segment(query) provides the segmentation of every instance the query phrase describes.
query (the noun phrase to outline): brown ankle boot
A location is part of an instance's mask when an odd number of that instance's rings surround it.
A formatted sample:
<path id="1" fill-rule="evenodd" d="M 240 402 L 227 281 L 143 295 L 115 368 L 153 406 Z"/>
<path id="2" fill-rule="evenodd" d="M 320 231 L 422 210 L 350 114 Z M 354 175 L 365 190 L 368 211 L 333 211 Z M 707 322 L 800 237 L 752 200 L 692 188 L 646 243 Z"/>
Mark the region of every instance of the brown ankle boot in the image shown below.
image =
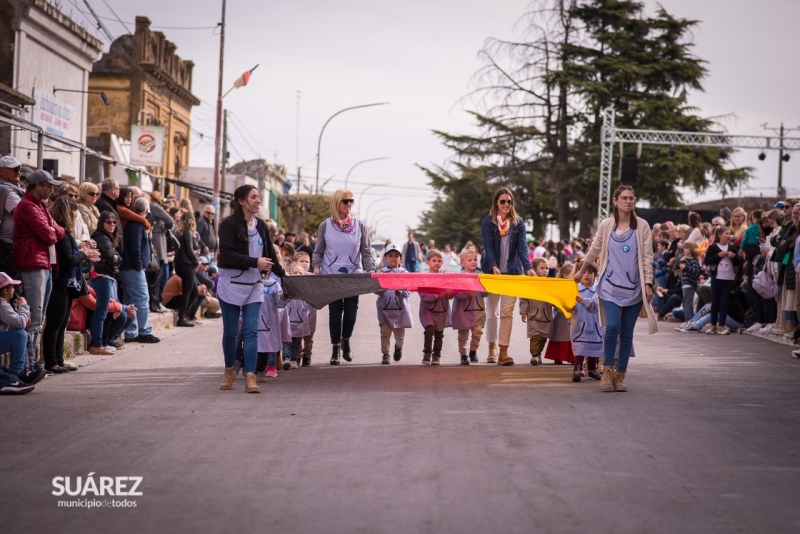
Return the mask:
<path id="1" fill-rule="evenodd" d="M 619 392 L 626 392 L 627 388 L 624 382 L 625 377 L 626 373 L 625 372 L 619 373 L 621 372 L 614 371 L 614 391 Z"/>
<path id="2" fill-rule="evenodd" d="M 230 367 L 231 368 L 225 368 L 223 378 L 220 384 L 220 390 L 231 390 L 235 379 L 235 375 L 234 368 Z"/>
<path id="3" fill-rule="evenodd" d="M 509 366 L 514 365 L 514 361 L 508 354 L 508 346 L 502 346 L 501 344 L 498 361 L 498 365 L 505 366 Z"/>
<path id="4" fill-rule="evenodd" d="M 603 392 L 612 392 L 616 389 L 614 388 L 615 370 L 610 366 L 605 366 L 603 369 L 602 380 L 601 378 L 600 389 Z"/>
<path id="5" fill-rule="evenodd" d="M 246 393 L 260 393 L 260 389 L 256 383 L 256 377 L 255 373 L 246 373 L 245 377 Z"/>
<path id="6" fill-rule="evenodd" d="M 490 341 L 489 346 L 489 351 L 487 359 L 487 363 L 497 363 L 498 359 L 497 347 L 496 343 L 491 343 Z"/>

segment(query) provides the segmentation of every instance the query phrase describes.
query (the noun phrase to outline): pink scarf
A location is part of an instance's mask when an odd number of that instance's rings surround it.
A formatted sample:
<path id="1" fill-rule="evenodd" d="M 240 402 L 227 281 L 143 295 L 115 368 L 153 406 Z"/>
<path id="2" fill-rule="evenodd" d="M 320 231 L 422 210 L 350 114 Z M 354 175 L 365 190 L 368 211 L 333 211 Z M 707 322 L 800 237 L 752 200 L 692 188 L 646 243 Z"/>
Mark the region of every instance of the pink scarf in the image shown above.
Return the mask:
<path id="1" fill-rule="evenodd" d="M 341 221 L 341 222 L 335 218 L 331 219 L 334 227 L 341 232 L 348 233 L 352 232 L 353 228 L 353 220 L 349 215 L 345 220 Z"/>

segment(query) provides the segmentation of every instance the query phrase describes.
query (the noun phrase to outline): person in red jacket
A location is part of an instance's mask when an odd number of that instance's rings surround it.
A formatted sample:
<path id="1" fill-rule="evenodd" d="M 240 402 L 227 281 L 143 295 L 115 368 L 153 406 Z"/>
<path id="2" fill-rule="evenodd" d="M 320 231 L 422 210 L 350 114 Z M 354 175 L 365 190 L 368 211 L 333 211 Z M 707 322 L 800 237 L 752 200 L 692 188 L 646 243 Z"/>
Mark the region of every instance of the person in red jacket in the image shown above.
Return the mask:
<path id="1" fill-rule="evenodd" d="M 61 182 L 53 179 L 48 171 L 38 170 L 30 175 L 26 193 L 14 212 L 14 230 L 13 237 L 14 249 L 25 253 L 14 254 L 14 265 L 18 272 L 23 285 L 23 294 L 31 309 L 31 321 L 26 330 L 32 334 L 34 347 L 37 346 L 53 283 L 51 265 L 56 263 L 55 250 L 55 243 L 65 237 L 65 229 L 56 223 L 48 211 L 45 202 L 51 195 L 55 187 L 59 187 Z"/>

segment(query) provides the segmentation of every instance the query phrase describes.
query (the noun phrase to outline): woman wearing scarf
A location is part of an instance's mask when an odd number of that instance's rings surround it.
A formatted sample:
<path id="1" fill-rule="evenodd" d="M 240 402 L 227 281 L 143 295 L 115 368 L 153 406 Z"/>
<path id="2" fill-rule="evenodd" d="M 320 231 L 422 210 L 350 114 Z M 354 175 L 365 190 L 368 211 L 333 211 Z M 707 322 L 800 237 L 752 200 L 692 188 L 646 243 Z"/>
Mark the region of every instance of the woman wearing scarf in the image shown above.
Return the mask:
<path id="1" fill-rule="evenodd" d="M 335 274 L 360 273 L 364 270 L 371 273 L 375 271 L 374 261 L 366 227 L 363 222 L 352 217 L 351 212 L 354 203 L 353 194 L 347 190 L 339 189 L 331 197 L 331 217 L 320 224 L 312 262 L 314 274 Z M 354 296 L 329 303 L 329 326 L 332 348 L 331 365 L 339 365 L 341 356 L 348 362 L 352 361 L 350 338 L 354 329 L 358 307 L 358 296 Z"/>
<path id="2" fill-rule="evenodd" d="M 507 187 L 501 187 L 495 192 L 490 214 L 482 222 L 481 228 L 484 247 L 484 255 L 481 267 L 482 272 L 488 274 L 499 274 L 536 276 L 528 258 L 526 240 L 526 229 L 523 220 L 516 214 L 512 192 Z M 489 343 L 489 355 L 486 362 L 501 365 L 513 365 L 514 361 L 508 354 L 508 347 L 512 329 L 514 308 L 516 301 L 515 297 L 504 296 L 489 294 L 487 298 L 487 339 Z M 498 310 L 500 319 L 498 337 Z"/>

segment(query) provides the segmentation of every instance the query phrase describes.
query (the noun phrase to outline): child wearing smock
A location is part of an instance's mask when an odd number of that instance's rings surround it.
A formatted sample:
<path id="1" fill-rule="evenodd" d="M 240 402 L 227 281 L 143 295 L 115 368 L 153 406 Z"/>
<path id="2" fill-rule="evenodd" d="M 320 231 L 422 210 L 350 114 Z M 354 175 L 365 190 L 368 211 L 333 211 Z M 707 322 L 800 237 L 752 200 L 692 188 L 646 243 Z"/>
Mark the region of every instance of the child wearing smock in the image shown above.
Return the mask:
<path id="1" fill-rule="evenodd" d="M 284 370 L 293 369 L 298 369 L 301 356 L 301 346 L 304 338 L 313 334 L 311 318 L 311 312 L 316 310 L 304 300 L 300 299 L 292 299 L 287 305 L 285 309 L 287 313 L 291 336 L 291 354 L 289 359 L 284 359 L 283 364 Z M 305 276 L 305 271 L 302 265 L 298 264 L 292 264 L 289 269 L 289 276 Z"/>
<path id="2" fill-rule="evenodd" d="M 412 318 L 408 300 L 410 295 L 409 291 L 401 290 L 394 291 L 390 290 L 378 293 L 376 304 L 380 332 L 382 359 L 382 364 L 390 364 L 389 348 L 392 334 L 394 336 L 395 342 L 394 361 L 399 361 L 402 356 L 402 348 L 404 343 L 405 329 L 412 327 Z M 380 273 L 404 273 L 409 272 L 401 266 L 402 254 L 396 244 L 389 244 L 384 255 L 387 261 L 387 266 L 381 269 Z"/>
<path id="3" fill-rule="evenodd" d="M 550 334 L 553 318 L 553 306 L 545 302 L 528 299 L 520 299 L 519 309 L 522 321 L 527 323 L 527 334 L 530 340 L 530 364 L 534 366 L 542 364 L 542 354 Z M 536 276 L 547 277 L 549 272 L 549 260 L 541 256 L 532 260 L 532 266 Z"/>
<path id="4" fill-rule="evenodd" d="M 601 380 L 602 377 L 598 371 L 598 363 L 604 352 L 603 345 L 603 335 L 599 320 L 599 305 L 595 280 L 597 269 L 596 265 L 588 265 L 578 286 L 579 294 L 577 298 L 577 303 L 570 321 L 572 347 L 575 358 L 572 381 L 580 383 L 585 359 L 589 377 L 595 380 Z"/>
<path id="5" fill-rule="evenodd" d="M 314 336 L 317 325 L 317 310 L 313 307 L 309 306 L 309 322 L 310 334 L 302 337 L 301 360 L 302 366 L 310 366 L 314 340 Z M 302 266 L 307 276 L 314 276 L 310 271 L 311 263 L 309 255 L 305 252 L 300 251 L 296 253 L 293 259 L 294 263 Z"/>
<path id="6" fill-rule="evenodd" d="M 564 314 L 556 309 L 553 314 L 553 318 L 548 338 L 549 342 L 545 353 L 544 358 L 554 360 L 554 364 L 561 365 L 565 362 L 572 364 L 574 361 L 574 355 L 572 349 L 569 320 Z M 574 266 L 571 262 L 567 262 L 561 267 L 560 278 L 571 278 Z"/>
<path id="7" fill-rule="evenodd" d="M 464 291 L 453 294 L 452 320 L 452 329 L 458 330 L 458 346 L 461 364 L 466 365 L 478 362 L 477 349 L 480 343 L 486 320 L 486 312 L 485 293 L 476 291 Z M 460 255 L 460 261 L 462 268 L 462 272 L 473 273 L 481 273 L 477 268 L 478 260 L 476 251 L 469 249 L 464 249 Z M 469 355 L 467 355 L 467 342 L 471 333 L 471 339 L 469 345 Z"/>
<path id="8" fill-rule="evenodd" d="M 271 273 L 263 282 L 263 298 L 260 309 L 257 340 L 258 346 L 257 377 L 258 381 L 263 381 L 267 378 L 277 377 L 277 354 L 282 350 L 284 335 L 281 316 L 289 301 L 283 297 L 282 286 L 279 278 Z"/>
<path id="9" fill-rule="evenodd" d="M 424 330 L 423 365 L 440 365 L 444 329 L 451 326 L 450 305 L 449 301 L 453 296 L 443 293 L 437 293 L 419 292 L 420 299 L 419 318 Z M 443 262 L 442 253 L 436 249 L 429 249 L 427 261 L 432 274 L 440 273 Z"/>

